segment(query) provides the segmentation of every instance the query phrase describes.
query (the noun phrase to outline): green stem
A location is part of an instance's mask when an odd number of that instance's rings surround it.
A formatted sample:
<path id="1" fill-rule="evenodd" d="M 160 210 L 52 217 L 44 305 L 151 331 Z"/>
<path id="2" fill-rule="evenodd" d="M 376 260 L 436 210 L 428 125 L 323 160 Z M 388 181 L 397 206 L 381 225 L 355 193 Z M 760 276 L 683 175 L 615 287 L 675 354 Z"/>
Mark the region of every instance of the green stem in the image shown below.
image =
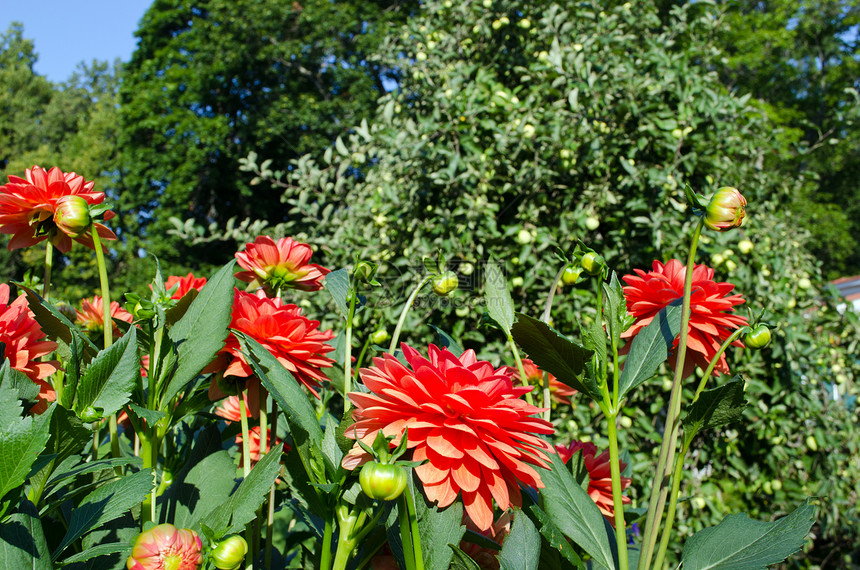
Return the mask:
<path id="1" fill-rule="evenodd" d="M 400 316 L 393 334 L 388 352 L 393 355 L 396 349 L 399 338 L 409 310 L 418 294 L 425 284 L 431 281 L 433 277 L 432 275 L 428 275 L 414 288 L 406 302 L 401 312 Z"/>
<path id="2" fill-rule="evenodd" d="M 356 369 L 359 371 L 363 363 L 366 352 L 370 345 L 371 340 L 370 337 L 367 337 L 360 352 L 359 356 L 356 362 Z"/>
<path id="3" fill-rule="evenodd" d="M 157 452 L 158 442 L 153 440 L 149 433 L 140 435 L 141 445 L 141 456 L 143 469 L 151 469 L 153 479 L 151 492 L 146 495 L 141 505 L 141 529 L 148 522 L 154 522 L 155 518 L 156 494 L 157 490 L 156 471 Z M 154 427 L 149 429 L 154 431 Z"/>
<path id="4" fill-rule="evenodd" d="M 658 569 L 662 567 L 671 535 L 671 530 L 674 523 L 679 493 L 684 458 L 689 448 L 689 445 L 684 445 L 675 464 L 672 480 L 672 486 L 666 519 L 655 561 L 654 567 Z"/>
<path id="5" fill-rule="evenodd" d="M 623 570 L 628 569 L 628 554 L 623 507 L 620 466 L 620 458 L 617 434 L 616 415 L 607 416 L 610 459 L 610 464 L 616 537 L 619 560 L 619 567 Z"/>
<path id="6" fill-rule="evenodd" d="M 414 553 L 415 553 L 409 521 L 409 511 L 406 496 L 411 492 L 408 487 L 398 499 L 398 519 L 405 565 L 407 570 L 416 570 L 416 563 Z"/>
<path id="7" fill-rule="evenodd" d="M 245 403 L 245 392 L 241 390 L 238 395 L 240 412 L 240 422 L 243 441 L 242 451 L 243 457 L 243 477 L 247 478 L 251 470 L 250 449 L 250 441 L 246 408 Z"/>
<path id="8" fill-rule="evenodd" d="M 668 412 L 650 496 L 648 513 L 646 518 L 642 550 L 639 563 L 640 570 L 649 568 L 668 491 L 667 481 L 670 471 L 669 458 L 674 457 L 677 441 L 679 426 L 678 418 L 680 414 L 683 371 L 685 361 L 689 328 L 693 265 L 698 242 L 704 223 L 704 218 L 700 218 L 693 235 L 687 261 L 685 279 L 680 334 L 676 358 L 675 372 L 671 392 Z"/>
<path id="9" fill-rule="evenodd" d="M 415 570 L 424 570 L 423 556 L 417 518 L 417 512 L 415 506 L 411 488 L 407 488 L 404 493 L 406 499 L 407 513 L 410 525 L 413 548 Z"/>
<path id="10" fill-rule="evenodd" d="M 353 513 L 344 505 L 339 505 L 337 514 L 339 525 L 339 531 L 338 542 L 333 565 L 333 570 L 345 570 L 347 564 L 356 545 L 356 543 L 351 536 L 357 521 L 357 516 Z"/>
<path id="11" fill-rule="evenodd" d="M 266 524 L 266 534 L 264 563 L 265 568 L 271 568 L 271 563 L 274 535 L 274 516 L 275 494 L 276 486 L 274 482 L 269 491 L 267 517 Z M 271 435 L 269 438 L 268 450 L 276 445 L 278 412 L 277 404 L 274 398 L 272 398 L 271 407 Z"/>
<path id="12" fill-rule="evenodd" d="M 511 334 L 507 335 L 508 344 L 514 357 L 515 362 L 521 379 L 522 385 L 529 388 L 530 384 L 528 379 L 526 376 L 520 355 L 515 343 Z M 531 390 L 525 394 L 527 403 L 533 406 L 534 402 Z"/>
<path id="13" fill-rule="evenodd" d="M 559 284 L 567 265 L 563 265 L 556 275 L 553 281 L 553 284 L 548 295 L 541 318 L 542 321 L 548 324 L 550 317 L 553 300 Z"/>
<path id="14" fill-rule="evenodd" d="M 49 238 L 46 242 L 46 247 L 45 262 L 44 275 L 42 289 L 42 297 L 47 300 L 48 295 L 50 291 L 50 283 L 52 274 L 53 256 L 53 246 Z"/>
<path id="15" fill-rule="evenodd" d="M 344 378 L 344 391 L 343 395 L 344 401 L 344 416 L 350 408 L 350 401 L 348 395 L 351 391 L 352 377 L 352 334 L 354 314 L 358 295 L 356 290 L 351 289 L 350 294 L 350 301 L 345 332 Z"/>
<path id="16" fill-rule="evenodd" d="M 325 520 L 324 534 L 322 548 L 320 564 L 321 570 L 329 570 L 332 565 L 332 557 L 331 550 L 333 534 L 333 526 L 331 518 L 327 517 Z"/>

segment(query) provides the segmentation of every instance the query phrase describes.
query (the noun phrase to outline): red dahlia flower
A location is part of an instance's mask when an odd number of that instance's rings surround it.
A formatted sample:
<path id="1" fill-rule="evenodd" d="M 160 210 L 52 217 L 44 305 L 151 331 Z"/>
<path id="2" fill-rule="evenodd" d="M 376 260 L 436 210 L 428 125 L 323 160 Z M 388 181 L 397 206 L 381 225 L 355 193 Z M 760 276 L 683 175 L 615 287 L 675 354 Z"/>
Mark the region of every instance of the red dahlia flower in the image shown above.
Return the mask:
<path id="1" fill-rule="evenodd" d="M 45 334 L 29 309 L 25 297 L 19 296 L 13 302 L 9 303 L 10 290 L 8 284 L 0 284 L 0 341 L 5 347 L 3 355 L 11 367 L 27 375 L 32 381 L 40 386 L 40 400 L 53 402 L 56 398 L 53 388 L 45 379 L 59 369 L 59 363 L 55 361 L 43 362 L 40 357 L 49 354 L 58 347 L 55 342 L 45 340 Z"/>
<path id="2" fill-rule="evenodd" d="M 202 542 L 197 533 L 189 529 L 178 529 L 170 524 L 161 524 L 139 535 L 135 541 L 131 555 L 127 560 L 127 570 L 198 570 L 203 563 Z"/>
<path id="3" fill-rule="evenodd" d="M 305 291 L 321 290 L 323 277 L 331 271 L 316 264 L 308 264 L 313 252 L 308 244 L 295 242 L 290 238 L 282 238 L 276 242 L 269 236 L 260 236 L 252 243 L 247 244 L 244 252 L 237 252 L 235 256 L 240 266 L 246 270 L 236 274 L 237 278 L 250 284 L 252 288 L 264 287 L 270 294 L 282 289 L 293 288 Z"/>
<path id="4" fill-rule="evenodd" d="M 572 404 L 571 397 L 578 392 L 569 386 L 557 380 L 554 375 L 549 374 L 548 379 L 551 398 L 554 402 L 568 405 Z M 543 376 L 544 372 L 530 359 L 523 359 L 522 364 L 528 383 L 540 390 L 542 389 Z M 513 376 L 516 381 L 520 381 L 518 369 L 512 369 Z"/>
<path id="5" fill-rule="evenodd" d="M 190 272 L 185 276 L 168 276 L 165 286 L 168 292 L 176 285 L 176 289 L 171 295 L 171 299 L 180 299 L 193 289 L 199 292 L 207 282 L 207 278 L 203 277 L 197 278 Z"/>
<path id="6" fill-rule="evenodd" d="M 77 316 L 76 322 L 88 331 L 96 333 L 104 330 L 104 323 L 103 300 L 101 296 L 95 296 L 90 299 L 82 299 L 81 310 L 76 312 Z M 129 323 L 133 323 L 133 316 L 127 311 L 121 308 L 118 302 L 112 301 L 110 304 L 110 312 L 112 320 L 119 320 Z M 113 327 L 113 335 L 115 338 L 120 336 L 120 330 L 114 322 Z"/>
<path id="7" fill-rule="evenodd" d="M 326 342 L 333 338 L 333 331 L 318 331 L 319 321 L 311 320 L 301 314 L 301 309 L 293 304 L 285 304 L 279 299 L 268 299 L 261 290 L 255 295 L 236 289 L 230 327 L 252 337 L 271 353 L 300 382 L 316 395 L 315 389 L 326 377 L 320 368 L 331 367 L 334 361 L 324 355 L 335 349 Z M 223 371 L 223 376 L 246 378 L 254 376 L 252 368 L 246 361 L 237 338 L 230 333 L 223 348 L 207 368 L 206 372 Z"/>
<path id="8" fill-rule="evenodd" d="M 62 222 L 59 227 L 53 219 L 58 210 L 58 201 L 66 202 L 63 197 L 74 196 L 84 199 L 89 206 L 101 205 L 105 198 L 104 193 L 91 191 L 95 184 L 74 173 L 64 173 L 56 166 L 47 171 L 38 166 L 26 170 L 25 179 L 9 175 L 9 182 L 4 186 L 0 186 L 0 233 L 14 234 L 8 245 L 9 250 L 27 247 L 47 239 L 61 252 L 66 253 L 71 249 L 72 239 L 94 249 L 91 228 L 80 232 L 72 226 Z M 116 240 L 116 235 L 102 224 L 94 223 L 100 239 Z M 104 212 L 103 219 L 109 221 L 115 214 L 109 210 Z"/>
<path id="9" fill-rule="evenodd" d="M 696 365 L 705 370 L 723 342 L 734 330 L 748 324 L 746 318 L 732 313 L 735 306 L 745 302 L 740 294 L 728 295 L 734 288 L 734 284 L 713 281 L 714 271 L 704 265 L 694 265 L 692 276 L 691 310 L 688 334 L 688 351 L 683 372 L 684 377 L 690 376 Z M 636 269 L 636 274 L 622 277 L 627 284 L 624 289 L 628 312 L 637 320 L 621 337 L 631 339 L 650 323 L 660 310 L 675 300 L 683 297 L 684 283 L 686 268 L 679 260 L 673 259 L 664 265 L 659 261 L 653 261 L 653 270 L 648 272 Z M 725 355 L 721 355 L 714 372 L 727 374 L 729 370 Z M 733 346 L 744 346 L 738 340 Z M 677 349 L 678 339 L 676 339 L 673 349 Z M 669 362 L 674 365 L 674 353 Z M 629 351 L 630 342 L 625 348 Z"/>
<path id="10" fill-rule="evenodd" d="M 429 345 L 429 360 L 407 345 L 402 344 L 403 354 L 411 369 L 389 354 L 374 359 L 374 367 L 360 370 L 361 378 L 371 393 L 352 392 L 348 395 L 356 408 L 353 413 L 356 422 L 346 434 L 371 445 L 380 430 L 397 445 L 408 427 L 408 448 L 412 450 L 412 461 L 425 462 L 414 470 L 423 483 L 426 496 L 443 508 L 451 504 L 461 492 L 466 512 L 479 529 L 488 530 L 493 522 L 492 499 L 504 510 L 521 503 L 519 483 L 533 487 L 542 487 L 540 473 L 532 466 L 545 467 L 553 450 L 538 434 L 551 434 L 555 431 L 550 423 L 533 416 L 544 410 L 528 404 L 519 397 L 530 391 L 532 387 L 514 387 L 509 367 L 495 369 L 489 362 L 477 360 L 474 350 L 467 350 L 459 358 L 447 350 Z M 344 460 L 344 467 L 352 469 L 368 458 L 357 444 Z"/>
<path id="11" fill-rule="evenodd" d="M 567 463 L 576 452 L 581 450 L 584 464 L 589 476 L 588 493 L 603 515 L 614 527 L 614 506 L 612 492 L 610 457 L 608 449 L 599 454 L 596 445 L 590 442 L 573 441 L 568 446 L 556 445 L 556 450 L 563 462 Z M 621 477 L 621 486 L 622 490 L 630 486 L 631 478 Z M 622 500 L 623 505 L 631 504 L 631 499 L 623 495 Z M 619 470 L 623 472 L 627 465 L 619 460 Z"/>

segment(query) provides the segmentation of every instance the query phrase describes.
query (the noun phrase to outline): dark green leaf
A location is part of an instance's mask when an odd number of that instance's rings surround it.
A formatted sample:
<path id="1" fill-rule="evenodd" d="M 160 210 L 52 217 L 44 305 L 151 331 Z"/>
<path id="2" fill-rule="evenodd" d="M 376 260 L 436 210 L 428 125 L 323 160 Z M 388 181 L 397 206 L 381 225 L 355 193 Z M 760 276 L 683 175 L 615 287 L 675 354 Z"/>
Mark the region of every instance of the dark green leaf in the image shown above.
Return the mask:
<path id="1" fill-rule="evenodd" d="M 531 570 L 538 568 L 541 546 L 541 536 L 530 519 L 526 516 L 522 510 L 514 508 L 513 513 L 513 521 L 510 533 L 504 540 L 501 552 L 498 556 L 501 570 Z"/>
<path id="2" fill-rule="evenodd" d="M 717 428 L 732 422 L 740 418 L 747 403 L 744 399 L 744 381 L 738 377 L 711 390 L 703 391 L 700 395 L 699 399 L 688 407 L 687 414 L 682 421 L 684 428 L 684 446 L 688 446 L 697 433 L 705 429 Z"/>
<path id="3" fill-rule="evenodd" d="M 124 458 L 113 458 L 73 465 L 69 465 L 65 462 L 57 467 L 56 472 L 48 479 L 47 486 L 48 488 L 64 481 L 84 474 L 97 472 L 119 466 L 133 465 L 139 467 L 143 464 L 139 457 L 126 457 Z"/>
<path id="4" fill-rule="evenodd" d="M 153 483 L 152 473 L 148 470 L 143 470 L 136 473 L 113 480 L 99 487 L 88 495 L 72 512 L 68 530 L 57 548 L 52 555 L 52 559 L 56 559 L 68 545 L 90 531 L 124 514 L 143 500 L 147 493 L 151 491 Z"/>
<path id="5" fill-rule="evenodd" d="M 431 324 L 430 327 L 436 332 L 439 345 L 440 345 L 446 348 L 455 355 L 460 356 L 464 351 L 461 345 L 443 330 Z"/>
<path id="6" fill-rule="evenodd" d="M 325 276 L 324 287 L 331 295 L 339 312 L 343 318 L 347 318 L 348 314 L 348 307 L 347 300 L 349 292 L 350 284 L 349 272 L 347 267 L 331 272 Z"/>
<path id="7" fill-rule="evenodd" d="M 233 298 L 233 271 L 234 263 L 232 260 L 210 278 L 189 307 L 186 313 L 169 331 L 169 337 L 176 347 L 177 359 L 177 366 L 161 400 L 163 402 L 169 401 L 200 373 L 202 369 L 212 361 L 215 355 L 224 345 L 227 334 L 227 329 L 231 321 Z"/>
<path id="8" fill-rule="evenodd" d="M 706 570 L 710 569 L 731 570 L 763 570 L 769 565 L 781 562 L 801 548 L 814 522 L 814 507 L 807 502 L 786 517 L 773 522 L 763 522 L 751 520 L 745 513 L 729 514 L 717 525 L 698 532 L 685 542 L 682 555 L 684 570 Z"/>
<path id="9" fill-rule="evenodd" d="M 37 570 L 49 570 L 53 568 L 41 522 L 33 505 L 28 501 L 24 501 L 18 512 L 14 513 L 0 525 L 0 568 L 12 570 L 26 569 Z"/>
<path id="10" fill-rule="evenodd" d="M 71 346 L 73 336 L 80 340 L 84 353 L 88 359 L 92 357 L 98 352 L 98 348 L 84 335 L 59 310 L 31 289 L 19 284 L 18 287 L 25 292 L 30 308 L 43 331 L 49 336 L 58 338 L 67 344 Z"/>
<path id="11" fill-rule="evenodd" d="M 45 413 L 37 416 L 21 417 L 21 408 L 17 399 L 17 393 L 9 382 L 0 385 L 0 499 L 8 492 L 24 483 L 39 455 L 45 448 L 50 436 L 50 421 L 56 405 L 51 405 Z"/>
<path id="12" fill-rule="evenodd" d="M 687 201 L 693 210 L 693 214 L 699 215 L 704 212 L 707 206 L 702 197 L 695 192 L 689 184 L 685 184 L 684 190 Z"/>
<path id="13" fill-rule="evenodd" d="M 127 551 L 131 551 L 132 545 L 125 542 L 113 542 L 115 543 L 102 544 L 88 548 L 82 552 L 69 557 L 60 562 L 64 565 L 83 562 L 94 558 Z"/>
<path id="14" fill-rule="evenodd" d="M 451 570 L 480 570 L 480 566 L 470 557 L 457 546 L 453 544 L 449 544 L 446 546 L 450 549 L 452 556 L 452 561 L 450 567 Z"/>
<path id="15" fill-rule="evenodd" d="M 274 447 L 258 462 L 229 499 L 198 520 L 211 528 L 215 533 L 216 539 L 220 539 L 225 535 L 241 531 L 245 525 L 256 517 L 256 512 L 277 477 L 280 470 L 280 463 L 283 447 L 282 443 Z"/>
<path id="16" fill-rule="evenodd" d="M 451 563 L 453 553 L 448 544 L 459 544 L 466 528 L 462 525 L 463 511 L 462 504 L 458 501 L 443 509 L 427 501 L 420 489 L 420 485 L 416 485 L 414 477 L 410 477 L 410 484 L 406 491 L 413 493 L 423 556 L 426 570 L 446 570 Z"/>
<path id="17" fill-rule="evenodd" d="M 586 374 L 586 365 L 591 359 L 592 351 L 566 338 L 544 323 L 521 313 L 517 313 L 517 321 L 512 329 L 513 337 L 540 369 L 556 376 L 558 380 L 597 400 L 601 398 L 600 391 L 595 381 Z"/>
<path id="18" fill-rule="evenodd" d="M 490 260 L 487 265 L 484 277 L 485 281 L 485 296 L 489 315 L 502 329 L 507 335 L 511 335 L 511 330 L 514 323 L 514 306 L 507 286 L 507 282 L 504 274 L 494 261 Z"/>
<path id="19" fill-rule="evenodd" d="M 640 331 L 633 340 L 619 380 L 619 402 L 631 390 L 644 382 L 655 374 L 661 363 L 665 362 L 673 344 L 680 331 L 681 315 L 681 300 L 679 299 L 661 310 L 645 328 Z"/>
<path id="20" fill-rule="evenodd" d="M 39 390 L 39 386 L 31 380 L 26 374 L 15 369 L 11 368 L 10 361 L 7 359 L 2 362 L 2 367 L 0 367 L 0 384 L 8 384 L 17 394 L 17 399 L 28 401 L 34 401 L 38 398 Z M 4 352 L 0 352 L 1 357 Z"/>
<path id="21" fill-rule="evenodd" d="M 546 514 L 563 533 L 592 556 L 596 562 L 608 568 L 616 568 L 615 555 L 615 537 L 610 526 L 605 524 L 604 517 L 587 493 L 572 476 L 557 454 L 552 454 L 553 465 L 551 470 L 542 470 L 540 474 L 545 487 L 542 492 Z"/>
<path id="22" fill-rule="evenodd" d="M 584 570 L 585 566 L 581 558 L 572 547 L 562 532 L 548 515 L 536 505 L 533 505 L 529 508 L 541 524 L 540 532 L 549 549 L 541 549 L 557 551 L 562 558 L 572 567 L 578 570 Z M 563 564 L 559 561 L 558 568 L 564 568 Z"/>
<path id="23" fill-rule="evenodd" d="M 119 410 L 129 399 L 133 389 L 140 381 L 140 365 L 137 353 L 137 341 L 136 330 L 133 326 L 118 342 L 107 349 L 100 351 L 87 368 L 78 383 L 73 410 L 79 414 L 89 406 L 102 410 L 104 415 L 108 416 Z"/>

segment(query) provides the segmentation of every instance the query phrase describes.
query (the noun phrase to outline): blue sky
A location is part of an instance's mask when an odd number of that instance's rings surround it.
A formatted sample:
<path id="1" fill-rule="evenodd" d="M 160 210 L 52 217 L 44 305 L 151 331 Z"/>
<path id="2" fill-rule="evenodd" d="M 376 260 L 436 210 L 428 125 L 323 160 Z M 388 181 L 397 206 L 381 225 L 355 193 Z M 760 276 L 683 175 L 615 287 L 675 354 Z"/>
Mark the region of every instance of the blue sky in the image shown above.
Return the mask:
<path id="1" fill-rule="evenodd" d="M 0 31 L 4 32 L 13 21 L 21 22 L 24 27 L 24 37 L 34 41 L 39 58 L 35 66 L 36 72 L 55 82 L 59 82 L 68 78 L 80 62 L 90 62 L 94 59 L 112 61 L 117 57 L 127 62 L 134 50 L 136 41 L 133 35 L 141 18 L 153 0 L 0 0 Z"/>

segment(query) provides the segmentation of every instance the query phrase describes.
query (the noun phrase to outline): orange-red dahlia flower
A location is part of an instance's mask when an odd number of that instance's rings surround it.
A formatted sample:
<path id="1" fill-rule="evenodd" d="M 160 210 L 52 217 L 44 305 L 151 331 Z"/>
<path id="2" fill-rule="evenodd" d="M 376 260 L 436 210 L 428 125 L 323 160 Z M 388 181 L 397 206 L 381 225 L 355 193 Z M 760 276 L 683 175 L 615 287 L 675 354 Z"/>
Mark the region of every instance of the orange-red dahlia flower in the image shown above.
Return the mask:
<path id="1" fill-rule="evenodd" d="M 692 275 L 691 311 L 688 332 L 688 351 L 683 372 L 684 377 L 690 376 L 696 365 L 705 370 L 723 342 L 734 330 L 748 324 L 746 318 L 733 313 L 734 307 L 745 302 L 741 294 L 728 295 L 734 288 L 734 284 L 713 281 L 714 270 L 706 266 L 695 264 Z M 652 271 L 634 270 L 636 274 L 622 277 L 627 284 L 624 289 L 628 312 L 637 320 L 621 337 L 631 339 L 650 323 L 660 310 L 683 295 L 686 268 L 679 260 L 673 259 L 665 264 L 654 260 Z M 727 374 L 729 370 L 725 355 L 721 355 L 714 372 Z M 670 363 L 674 365 L 675 353 L 670 358 Z M 733 346 L 744 346 L 738 340 Z M 678 339 L 676 339 L 673 349 L 677 349 Z M 630 343 L 624 348 L 629 350 Z"/>
<path id="2" fill-rule="evenodd" d="M 169 293 L 172 288 L 176 287 L 176 290 L 172 292 L 171 299 L 180 299 L 193 289 L 199 292 L 207 282 L 207 278 L 203 277 L 197 278 L 190 272 L 185 276 L 169 276 L 166 281 L 165 287 Z"/>
<path id="3" fill-rule="evenodd" d="M 47 402 L 56 400 L 56 395 L 52 386 L 45 379 L 59 369 L 59 363 L 55 361 L 43 362 L 39 358 L 54 351 L 58 347 L 55 342 L 45 340 L 46 336 L 27 305 L 26 297 L 20 296 L 9 304 L 10 290 L 8 284 L 0 284 L 0 342 L 5 346 L 3 356 L 9 361 L 10 367 L 25 374 L 40 387 L 39 398 L 41 402 L 33 410 L 37 412 L 45 411 Z"/>
<path id="4" fill-rule="evenodd" d="M 246 245 L 245 251 L 234 254 L 238 263 L 245 271 L 238 272 L 235 276 L 239 279 L 249 283 L 252 288 L 263 287 L 268 293 L 272 294 L 279 290 L 293 288 L 305 291 L 321 290 L 323 278 L 330 270 L 316 264 L 308 264 L 313 252 L 308 244 L 295 242 L 290 238 L 282 238 L 276 242 L 269 236 L 259 236 L 254 242 Z"/>
<path id="5" fill-rule="evenodd" d="M 610 457 L 608 449 L 598 455 L 598 450 L 595 444 L 589 442 L 573 441 L 568 446 L 556 445 L 556 450 L 563 462 L 567 463 L 576 452 L 581 450 L 584 464 L 589 476 L 588 493 L 603 515 L 614 525 L 614 506 L 612 492 Z M 621 477 L 621 486 L 622 490 L 630 486 L 631 478 Z M 631 498 L 622 495 L 622 503 L 626 505 L 631 503 Z M 623 472 L 627 465 L 619 460 L 619 470 Z"/>
<path id="6" fill-rule="evenodd" d="M 161 524 L 139 535 L 135 541 L 131 555 L 127 560 L 127 570 L 197 570 L 203 565 L 202 542 L 197 533 L 189 529 L 178 529 L 170 524 Z"/>
<path id="7" fill-rule="evenodd" d="M 252 294 L 236 289 L 230 327 L 253 338 L 265 348 L 300 382 L 316 395 L 315 389 L 326 377 L 320 368 L 331 367 L 335 361 L 325 356 L 335 348 L 326 342 L 334 337 L 332 330 L 319 331 L 319 321 L 311 320 L 301 314 L 301 308 L 293 304 L 285 304 L 278 298 L 267 298 L 262 291 Z M 207 372 L 223 371 L 223 376 L 246 378 L 254 376 L 253 369 L 246 361 L 237 338 L 230 333 L 223 348 L 207 368 Z"/>
<path id="8" fill-rule="evenodd" d="M 90 207 L 101 204 L 105 198 L 104 192 L 92 192 L 94 183 L 73 172 L 64 173 L 56 166 L 47 171 L 38 166 L 26 170 L 25 179 L 9 175 L 9 182 L 0 188 L 0 233 L 14 234 L 8 245 L 9 250 L 27 247 L 47 239 L 59 250 L 64 253 L 69 252 L 73 240 L 94 249 L 92 230 L 88 229 L 81 232 L 63 223 L 59 227 L 53 218 L 58 210 L 58 201 L 67 196 L 76 196 L 85 200 Z M 104 225 L 95 222 L 94 226 L 100 238 L 110 240 L 116 239 L 116 235 Z M 110 220 L 115 214 L 108 209 L 103 215 L 103 220 Z"/>
<path id="9" fill-rule="evenodd" d="M 543 487 L 539 471 L 532 466 L 545 467 L 553 448 L 536 434 L 551 434 L 555 431 L 550 423 L 534 416 L 544 410 L 528 404 L 519 397 L 533 388 L 514 386 L 509 367 L 495 369 L 489 362 L 477 360 L 474 350 L 467 350 L 459 358 L 447 350 L 429 345 L 429 360 L 404 343 L 401 350 L 411 369 L 389 354 L 374 359 L 374 367 L 360 370 L 361 378 L 371 393 L 352 392 L 348 395 L 356 408 L 353 413 L 356 423 L 346 432 L 349 436 L 371 445 L 380 429 L 396 446 L 408 427 L 408 448 L 412 450 L 412 461 L 425 462 L 415 469 L 429 500 L 444 508 L 452 503 L 461 492 L 466 512 L 479 529 L 488 530 L 493 522 L 492 499 L 502 510 L 521 503 L 519 483 L 533 487 Z M 344 467 L 352 469 L 368 458 L 357 445 L 344 460 Z"/>
<path id="10" fill-rule="evenodd" d="M 551 398 L 555 403 L 570 405 L 572 404 L 571 397 L 578 392 L 569 386 L 557 380 L 554 375 L 549 374 L 548 379 Z M 522 363 L 528 384 L 534 386 L 540 391 L 542 384 L 544 372 L 530 359 L 522 359 Z M 518 369 L 512 369 L 512 373 L 515 381 L 520 382 L 520 377 Z"/>
<path id="11" fill-rule="evenodd" d="M 90 299 L 82 299 L 81 310 L 76 312 L 77 316 L 76 322 L 81 326 L 88 331 L 96 333 L 104 330 L 104 323 L 103 300 L 101 296 L 95 296 Z M 119 320 L 129 323 L 133 323 L 133 316 L 127 311 L 120 307 L 119 302 L 113 301 L 110 304 L 110 312 L 112 320 Z M 113 333 L 114 337 L 120 336 L 120 330 L 117 325 L 113 322 Z"/>

